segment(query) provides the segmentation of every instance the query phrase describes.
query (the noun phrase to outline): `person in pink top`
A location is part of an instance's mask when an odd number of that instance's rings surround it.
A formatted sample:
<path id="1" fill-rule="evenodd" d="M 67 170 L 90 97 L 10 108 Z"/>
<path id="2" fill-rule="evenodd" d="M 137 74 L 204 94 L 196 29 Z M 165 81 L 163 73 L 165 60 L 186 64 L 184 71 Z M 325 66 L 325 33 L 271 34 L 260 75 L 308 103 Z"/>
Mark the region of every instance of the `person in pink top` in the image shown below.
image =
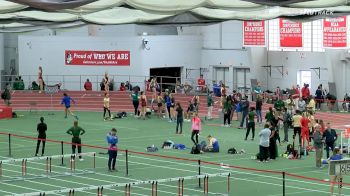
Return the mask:
<path id="1" fill-rule="evenodd" d="M 191 139 L 194 143 L 196 146 L 198 143 L 198 137 L 201 130 L 201 120 L 198 115 L 198 112 L 196 112 L 194 117 L 192 119 L 192 130 Z M 196 136 L 196 140 L 194 140 L 194 136 Z"/>

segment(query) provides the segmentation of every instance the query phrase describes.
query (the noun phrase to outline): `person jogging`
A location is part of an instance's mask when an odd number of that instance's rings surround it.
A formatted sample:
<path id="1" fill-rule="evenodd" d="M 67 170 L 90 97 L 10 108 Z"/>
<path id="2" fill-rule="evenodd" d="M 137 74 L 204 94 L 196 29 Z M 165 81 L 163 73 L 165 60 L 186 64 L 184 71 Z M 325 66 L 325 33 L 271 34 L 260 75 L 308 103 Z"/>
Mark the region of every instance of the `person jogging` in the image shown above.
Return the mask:
<path id="1" fill-rule="evenodd" d="M 78 126 L 78 121 L 74 121 L 74 126 L 69 129 L 66 133 L 70 135 L 72 135 L 72 154 L 75 154 L 76 150 L 77 145 L 78 146 L 79 160 L 82 161 L 83 161 L 82 156 L 79 154 L 82 152 L 81 141 L 80 135 L 81 135 L 85 134 L 85 130 Z M 75 156 L 72 160 L 70 161 L 74 161 Z"/>
<path id="2" fill-rule="evenodd" d="M 40 148 L 40 144 L 42 141 L 42 151 L 41 156 L 44 156 L 45 146 L 46 135 L 47 127 L 46 123 L 44 123 L 44 119 L 42 116 L 40 119 L 40 122 L 37 126 L 38 138 L 37 143 L 35 156 L 38 156 L 39 146 Z"/>
<path id="3" fill-rule="evenodd" d="M 107 134 L 108 152 L 109 156 L 108 163 L 108 168 L 110 172 L 117 170 L 115 169 L 117 154 L 117 148 L 118 138 L 116 134 L 117 134 L 117 130 L 115 128 L 111 128 L 113 129 Z"/>
<path id="4" fill-rule="evenodd" d="M 76 103 L 71 97 L 66 94 L 68 93 L 64 93 L 63 96 L 61 103 L 62 104 L 64 104 L 65 108 L 65 117 L 66 119 L 69 111 L 69 114 L 73 116 L 76 120 L 78 120 L 78 116 L 73 114 L 73 113 L 70 108 L 71 106 L 71 100 L 74 104 Z"/>

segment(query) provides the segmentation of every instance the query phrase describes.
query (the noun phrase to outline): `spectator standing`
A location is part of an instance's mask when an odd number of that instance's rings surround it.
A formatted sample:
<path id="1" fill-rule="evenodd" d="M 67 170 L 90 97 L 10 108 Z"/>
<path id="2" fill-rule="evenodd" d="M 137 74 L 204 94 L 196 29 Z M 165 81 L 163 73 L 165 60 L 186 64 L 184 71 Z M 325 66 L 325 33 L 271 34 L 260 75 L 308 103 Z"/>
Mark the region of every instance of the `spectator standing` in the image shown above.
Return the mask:
<path id="1" fill-rule="evenodd" d="M 265 124 L 264 127 L 264 129 L 260 131 L 259 136 L 260 139 L 259 144 L 259 156 L 260 162 L 264 162 L 263 161 L 267 162 L 270 142 L 269 141 L 271 133 L 271 130 L 269 128 L 270 125 L 269 124 Z"/>
<path id="2" fill-rule="evenodd" d="M 108 152 L 109 156 L 108 163 L 108 168 L 110 172 L 117 170 L 115 169 L 117 154 L 117 149 L 118 137 L 116 136 L 117 130 L 115 128 L 111 128 L 113 129 L 107 134 Z"/>
<path id="3" fill-rule="evenodd" d="M 256 111 L 257 119 L 257 123 L 261 124 L 262 122 L 262 106 L 263 104 L 262 97 L 259 93 L 257 96 L 256 105 Z"/>
<path id="4" fill-rule="evenodd" d="M 229 96 L 227 96 L 225 101 L 224 104 L 224 109 L 223 107 L 224 113 L 224 126 L 229 127 L 231 126 L 231 120 L 230 116 L 231 118 L 232 104 L 232 99 L 230 94 Z"/>
<path id="5" fill-rule="evenodd" d="M 252 131 L 252 136 L 251 140 L 254 140 L 255 134 L 255 115 L 256 117 L 255 109 L 256 108 L 252 107 L 251 106 L 250 111 L 247 116 L 247 120 L 248 122 L 246 135 L 245 139 L 246 141 L 249 135 L 251 129 Z"/>
<path id="6" fill-rule="evenodd" d="M 314 147 L 316 152 L 315 153 L 316 167 L 318 168 L 322 168 L 322 164 L 323 150 L 323 142 L 324 144 L 322 133 L 320 131 L 320 125 L 316 125 L 315 128 L 316 130 L 313 135 Z"/>
<path id="7" fill-rule="evenodd" d="M 296 114 L 293 117 L 293 127 L 294 131 L 293 138 L 296 138 L 297 133 L 298 135 L 299 141 L 299 145 L 301 145 L 301 121 L 302 117 L 301 115 L 302 113 L 298 110 L 296 110 Z"/>
<path id="8" fill-rule="evenodd" d="M 213 97 L 213 93 L 211 90 L 207 97 L 207 101 L 208 111 L 207 118 L 208 120 L 212 119 L 212 112 L 214 104 Z"/>
<path id="9" fill-rule="evenodd" d="M 184 112 L 182 108 L 180 103 L 178 101 L 176 104 L 177 120 L 176 118 L 177 122 L 176 129 L 176 134 L 182 134 L 183 123 L 184 119 Z M 179 132 L 179 128 L 180 126 L 180 130 Z"/>
<path id="10" fill-rule="evenodd" d="M 302 98 L 305 102 L 309 97 L 310 95 L 309 84 L 304 84 L 304 86 L 301 90 Z"/>
<path id="11" fill-rule="evenodd" d="M 326 149 L 326 153 L 327 159 L 328 159 L 330 155 L 329 152 L 330 150 L 333 151 L 335 147 L 335 143 L 337 139 L 337 134 L 335 130 L 331 128 L 331 125 L 328 121 L 326 128 L 325 132 L 324 132 L 323 136 L 325 139 Z"/>
<path id="12" fill-rule="evenodd" d="M 319 85 L 315 93 L 316 97 L 315 96 L 316 100 L 316 109 L 319 110 L 321 109 L 321 103 L 323 102 L 323 98 L 322 85 Z"/>
<path id="13" fill-rule="evenodd" d="M 84 84 L 84 89 L 87 91 L 91 91 L 92 89 L 92 84 L 88 78 Z"/>
<path id="14" fill-rule="evenodd" d="M 242 129 L 243 127 L 244 122 L 246 119 L 247 114 L 248 116 L 249 108 L 249 101 L 247 100 L 247 96 L 244 96 L 246 97 L 242 99 L 241 104 L 242 117 L 239 128 Z"/>
<path id="15" fill-rule="evenodd" d="M 198 90 L 199 91 L 203 91 L 204 88 L 205 90 L 205 86 L 206 84 L 205 79 L 204 79 L 202 74 L 201 74 L 199 79 L 197 80 Z"/>
<path id="16" fill-rule="evenodd" d="M 304 99 L 300 99 L 302 100 L 299 100 L 298 105 L 299 111 L 301 112 L 305 112 L 306 110 L 306 101 Z"/>
<path id="17" fill-rule="evenodd" d="M 138 91 L 134 90 L 133 90 L 131 95 L 130 95 L 134 109 L 134 115 L 135 117 L 139 116 L 138 111 L 139 103 L 139 99 L 140 99 Z"/>

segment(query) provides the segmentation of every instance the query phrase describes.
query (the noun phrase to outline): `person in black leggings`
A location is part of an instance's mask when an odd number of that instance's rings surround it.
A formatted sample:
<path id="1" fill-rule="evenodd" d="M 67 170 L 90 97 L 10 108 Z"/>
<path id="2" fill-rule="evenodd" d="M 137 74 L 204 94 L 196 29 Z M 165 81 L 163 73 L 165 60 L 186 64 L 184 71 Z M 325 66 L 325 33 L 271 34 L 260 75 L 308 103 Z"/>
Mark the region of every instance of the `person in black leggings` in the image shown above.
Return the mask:
<path id="1" fill-rule="evenodd" d="M 46 135 L 47 127 L 46 123 L 44 123 L 44 119 L 42 116 L 40 119 L 40 122 L 37 126 L 38 137 L 36 151 L 35 156 L 39 155 L 38 154 L 39 149 L 41 141 L 42 141 L 42 152 L 41 156 L 44 156 L 45 146 Z"/>
<path id="2" fill-rule="evenodd" d="M 137 116 L 138 116 L 138 112 L 139 100 L 139 96 L 138 91 L 133 91 L 131 95 L 129 96 L 131 97 L 134 108 L 134 115 Z"/>

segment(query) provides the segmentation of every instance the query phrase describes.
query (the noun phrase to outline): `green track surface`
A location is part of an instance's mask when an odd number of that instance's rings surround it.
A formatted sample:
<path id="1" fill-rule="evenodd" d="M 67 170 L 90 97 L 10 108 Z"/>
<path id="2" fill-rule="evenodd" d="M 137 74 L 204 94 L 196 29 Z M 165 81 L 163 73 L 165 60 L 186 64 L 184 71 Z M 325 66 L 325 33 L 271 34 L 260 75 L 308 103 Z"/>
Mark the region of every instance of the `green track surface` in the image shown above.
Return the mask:
<path id="1" fill-rule="evenodd" d="M 52 173 L 47 175 L 45 169 L 47 161 L 28 161 L 26 181 L 21 178 L 21 163 L 12 164 L 2 164 L 3 175 L 0 179 L 0 195 L 8 195 L 18 193 L 27 193 L 41 191 L 59 190 L 65 188 L 75 188 L 109 184 L 134 182 L 140 180 L 153 180 L 178 177 L 198 175 L 198 162 L 183 161 L 129 153 L 129 176 L 125 176 L 125 152 L 119 151 L 117 164 L 118 172 L 107 172 L 107 155 L 101 154 L 96 155 L 96 169 L 92 170 L 93 160 L 91 156 L 84 157 L 84 162 L 76 161 L 76 174 L 71 175 L 69 158 L 64 160 L 66 166 L 60 166 L 61 159 L 53 159 Z M 256 169 L 282 171 L 319 179 L 329 179 L 327 168 L 321 169 L 315 168 L 315 162 L 314 153 L 300 160 L 290 160 L 280 157 L 276 160 L 265 163 L 259 163 L 251 158 L 258 152 L 258 137 L 253 141 L 244 141 L 245 130 L 237 129 L 237 124 L 235 120 L 232 128 L 217 126 L 209 126 L 209 124 L 219 124 L 219 120 L 213 120 L 203 124 L 203 130 L 199 140 L 205 140 L 207 135 L 211 134 L 219 140 L 221 149 L 220 153 L 213 154 L 207 153 L 199 155 L 191 155 L 189 150 L 161 150 L 151 154 L 158 154 L 206 161 Z M 103 113 L 93 112 L 77 112 L 79 118 L 79 125 L 87 131 L 82 137 L 82 143 L 91 145 L 107 147 L 105 137 L 109 130 L 114 127 L 118 129 L 119 143 L 119 148 L 140 152 L 145 152 L 145 148 L 153 144 L 160 147 L 165 140 L 169 139 L 177 143 L 182 143 L 189 147 L 193 146 L 190 140 L 190 123 L 184 122 L 184 135 L 175 135 L 175 123 L 170 123 L 163 119 L 154 118 L 142 120 L 131 117 L 104 122 L 101 117 Z M 212 174 L 226 172 L 232 172 L 231 181 L 231 192 L 227 194 L 227 177 L 217 177 L 209 178 L 209 195 L 233 195 L 242 196 L 246 195 L 273 196 L 282 195 L 282 175 L 236 169 L 229 169 L 214 165 L 203 164 L 201 168 L 202 174 L 208 173 Z M 0 131 L 27 136 L 36 137 L 36 126 L 40 116 L 44 116 L 48 125 L 47 139 L 70 142 L 70 136 L 66 134 L 66 130 L 72 126 L 74 120 L 72 117 L 65 119 L 62 112 L 56 112 L 52 115 L 48 115 L 48 112 L 18 112 L 19 118 L 0 121 Z M 286 195 L 307 196 L 329 195 L 329 184 L 303 179 L 293 178 L 286 175 Z M 12 137 L 12 158 L 19 158 L 32 157 L 35 152 L 36 141 L 20 138 Z M 158 195 L 177 195 L 178 182 L 171 182 L 158 184 Z M 184 182 L 184 195 L 203 195 L 203 189 L 198 187 L 198 180 L 189 180 Z M 0 157 L 2 161 L 8 159 L 8 135 L 0 135 Z M 139 186 L 131 186 L 131 195 L 151 195 L 151 184 Z M 45 156 L 61 154 L 60 144 L 47 142 Z M 124 187 L 103 190 L 104 195 L 124 195 Z M 231 155 L 226 153 L 227 149 L 232 147 L 239 149 L 244 149 L 247 153 L 239 155 Z M 83 147 L 83 152 L 107 152 L 102 149 L 98 149 Z M 74 195 L 96 195 L 96 190 L 78 192 Z M 64 154 L 71 153 L 71 145 L 64 145 Z M 350 196 L 350 187 L 344 186 L 342 193 Z M 279 147 L 279 153 L 286 151 L 286 143 Z M 350 178 L 345 177 L 344 182 L 350 183 Z M 257 126 L 256 135 L 262 127 Z M 91 170 L 95 173 L 86 173 Z M 69 195 L 61 193 L 57 195 Z"/>

